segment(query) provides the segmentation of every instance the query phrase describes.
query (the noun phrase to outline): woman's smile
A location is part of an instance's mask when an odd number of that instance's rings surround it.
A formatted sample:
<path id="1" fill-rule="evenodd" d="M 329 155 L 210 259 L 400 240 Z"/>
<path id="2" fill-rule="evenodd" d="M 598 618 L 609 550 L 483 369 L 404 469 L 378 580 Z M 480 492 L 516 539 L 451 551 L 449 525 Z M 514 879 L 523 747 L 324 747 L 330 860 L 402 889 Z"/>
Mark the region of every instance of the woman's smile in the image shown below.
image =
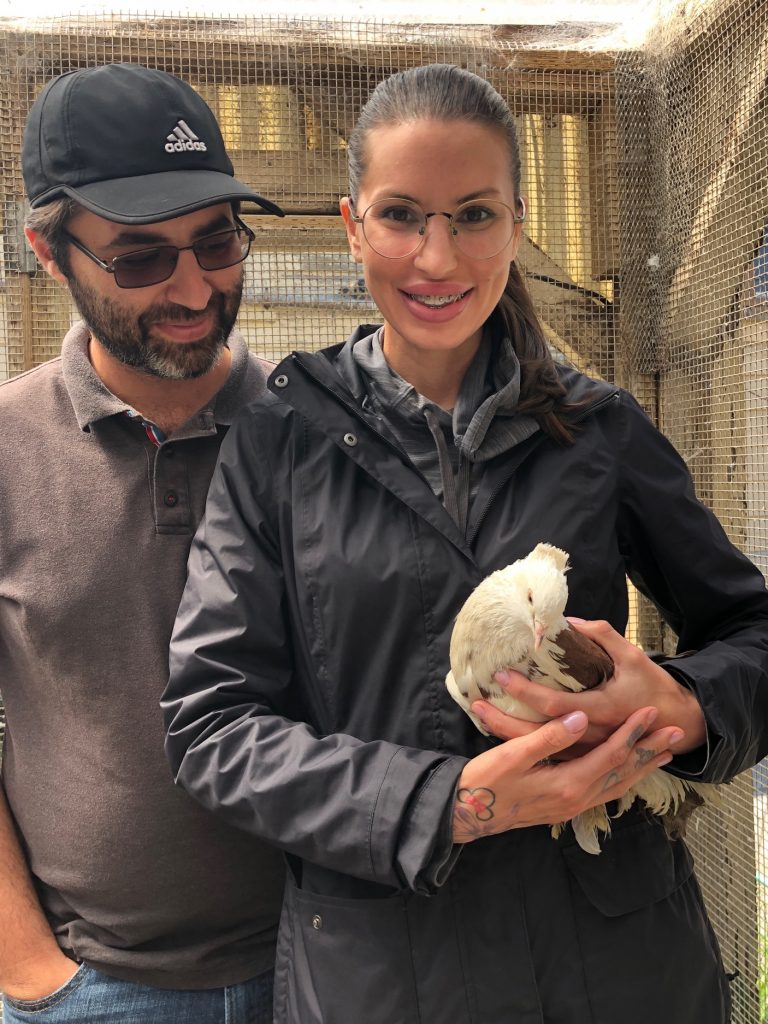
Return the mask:
<path id="1" fill-rule="evenodd" d="M 449 322 L 463 313 L 471 299 L 474 289 L 470 286 L 447 282 L 439 285 L 431 284 L 423 284 L 408 286 L 399 290 L 411 315 L 424 322 L 441 324 Z"/>

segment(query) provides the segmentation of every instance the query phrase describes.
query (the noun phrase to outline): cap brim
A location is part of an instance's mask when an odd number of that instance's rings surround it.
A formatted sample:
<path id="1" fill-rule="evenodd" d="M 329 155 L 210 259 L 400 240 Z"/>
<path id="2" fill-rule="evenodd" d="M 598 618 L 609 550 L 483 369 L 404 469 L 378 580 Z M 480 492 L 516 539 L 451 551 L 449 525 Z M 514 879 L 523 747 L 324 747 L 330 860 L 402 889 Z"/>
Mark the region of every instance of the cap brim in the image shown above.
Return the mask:
<path id="1" fill-rule="evenodd" d="M 92 183 L 75 188 L 68 185 L 61 185 L 54 194 L 46 193 L 45 201 L 49 201 L 57 195 L 66 194 L 94 213 L 110 221 L 128 224 L 145 224 L 171 219 L 215 204 L 236 201 L 253 201 L 272 215 L 286 216 L 279 206 L 256 193 L 229 175 L 218 171 L 196 170 L 180 170 Z M 41 205 L 39 198 L 34 205 Z"/>

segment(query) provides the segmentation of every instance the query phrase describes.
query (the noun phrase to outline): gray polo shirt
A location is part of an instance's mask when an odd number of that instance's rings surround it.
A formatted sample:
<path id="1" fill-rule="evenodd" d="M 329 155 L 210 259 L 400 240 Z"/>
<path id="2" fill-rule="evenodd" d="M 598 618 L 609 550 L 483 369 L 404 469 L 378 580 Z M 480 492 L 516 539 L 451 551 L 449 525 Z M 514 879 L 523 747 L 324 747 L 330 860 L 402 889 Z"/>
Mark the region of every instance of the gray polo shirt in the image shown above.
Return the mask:
<path id="1" fill-rule="evenodd" d="M 163 751 L 163 725 L 158 703 L 167 679 L 167 646 L 185 580 L 188 548 L 200 517 L 221 440 L 236 411 L 264 391 L 265 366 L 249 354 L 237 333 L 230 338 L 233 368 L 212 407 L 204 408 L 157 448 L 138 422 L 123 415 L 127 406 L 104 387 L 87 358 L 87 331 L 79 324 L 65 338 L 61 357 L 0 385 L 0 685 L 8 716 L 2 780 L 43 905 L 63 950 L 114 976 L 161 987 L 198 989 L 237 983 L 271 968 L 283 884 L 280 854 L 207 813 L 174 785 Z"/>

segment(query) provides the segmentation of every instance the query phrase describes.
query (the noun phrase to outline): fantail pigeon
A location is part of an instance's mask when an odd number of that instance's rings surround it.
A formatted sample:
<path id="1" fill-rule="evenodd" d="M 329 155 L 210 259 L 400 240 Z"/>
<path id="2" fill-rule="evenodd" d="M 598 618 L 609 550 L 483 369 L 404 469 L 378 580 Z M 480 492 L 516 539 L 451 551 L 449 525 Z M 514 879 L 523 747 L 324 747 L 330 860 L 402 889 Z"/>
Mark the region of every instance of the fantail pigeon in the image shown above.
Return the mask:
<path id="1" fill-rule="evenodd" d="M 509 694 L 494 681 L 494 673 L 511 668 L 546 686 L 576 692 L 599 685 L 613 675 L 613 661 L 603 649 L 570 626 L 564 615 L 568 592 L 565 574 L 568 569 L 568 553 L 548 544 L 538 544 L 528 556 L 487 576 L 470 595 L 457 616 L 450 643 L 450 670 L 445 680 L 449 692 L 484 735 L 489 733 L 470 709 L 471 702 L 483 698 L 510 715 L 530 721 L 544 721 L 543 716 Z M 658 769 L 634 785 L 618 802 L 616 817 L 622 813 L 639 797 L 652 813 L 662 816 L 669 835 L 683 834 L 685 821 L 695 807 L 716 797 L 717 786 L 685 781 Z M 600 854 L 597 831 L 610 833 L 610 821 L 604 804 L 578 815 L 571 823 L 579 845 L 589 853 Z M 552 833 L 557 838 L 564 823 L 553 823 Z"/>

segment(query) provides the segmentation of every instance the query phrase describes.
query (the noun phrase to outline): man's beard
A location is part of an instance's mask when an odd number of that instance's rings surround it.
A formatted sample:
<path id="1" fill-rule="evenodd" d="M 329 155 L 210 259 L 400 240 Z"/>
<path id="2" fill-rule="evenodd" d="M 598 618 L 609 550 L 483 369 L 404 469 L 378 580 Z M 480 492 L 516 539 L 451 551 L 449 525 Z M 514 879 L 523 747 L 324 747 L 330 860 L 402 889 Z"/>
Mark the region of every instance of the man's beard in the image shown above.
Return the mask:
<path id="1" fill-rule="evenodd" d="M 177 380 L 197 378 L 207 373 L 218 363 L 237 316 L 241 300 L 243 285 L 243 276 L 231 290 L 214 292 L 205 310 L 191 310 L 183 306 L 171 303 L 150 306 L 140 315 L 122 308 L 115 302 L 70 276 L 68 282 L 74 302 L 91 333 L 113 357 L 122 363 L 156 377 Z M 196 341 L 176 342 L 166 341 L 151 334 L 154 323 L 166 320 L 181 322 L 190 321 L 213 313 L 214 321 L 212 329 L 205 337 Z"/>

